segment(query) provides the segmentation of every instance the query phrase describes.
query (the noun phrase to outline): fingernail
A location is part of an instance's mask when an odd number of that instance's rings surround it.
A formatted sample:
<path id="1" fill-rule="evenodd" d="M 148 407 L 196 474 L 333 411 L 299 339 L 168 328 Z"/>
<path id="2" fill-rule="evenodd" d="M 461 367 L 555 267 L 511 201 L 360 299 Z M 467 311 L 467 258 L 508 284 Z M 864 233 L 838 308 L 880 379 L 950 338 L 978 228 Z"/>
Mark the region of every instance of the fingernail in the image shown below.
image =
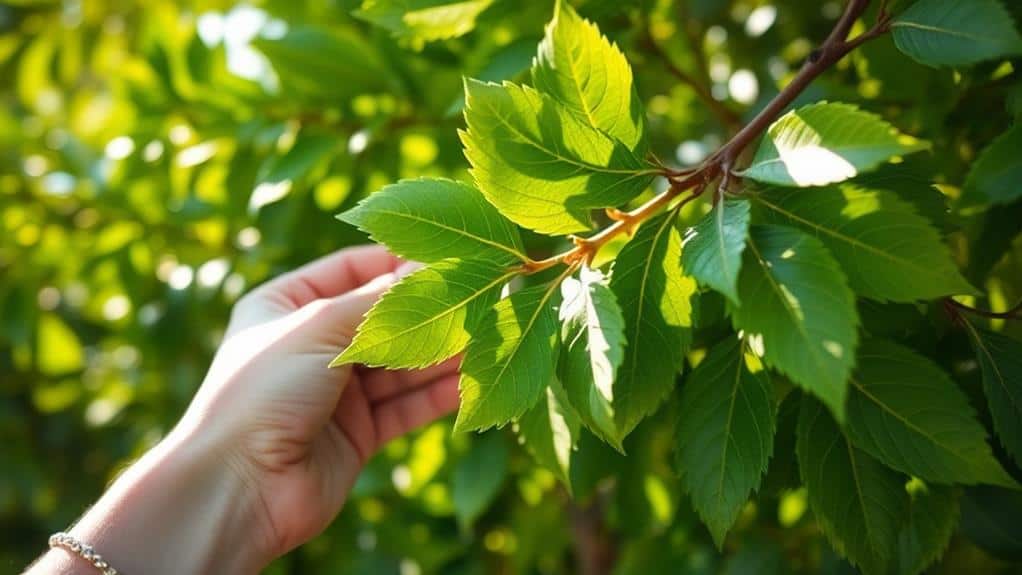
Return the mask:
<path id="1" fill-rule="evenodd" d="M 422 268 L 424 264 L 414 261 L 409 261 L 402 264 L 394 271 L 394 275 L 399 279 L 403 278 L 408 275 Z"/>

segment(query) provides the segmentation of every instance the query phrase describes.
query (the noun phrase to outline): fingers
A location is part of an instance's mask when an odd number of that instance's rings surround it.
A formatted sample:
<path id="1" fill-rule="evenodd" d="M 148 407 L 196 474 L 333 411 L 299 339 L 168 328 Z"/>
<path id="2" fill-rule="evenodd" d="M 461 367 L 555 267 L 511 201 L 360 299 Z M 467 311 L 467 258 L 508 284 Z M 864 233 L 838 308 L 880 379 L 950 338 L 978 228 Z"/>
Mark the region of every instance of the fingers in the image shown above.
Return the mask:
<path id="1" fill-rule="evenodd" d="M 258 289 L 260 291 L 284 296 L 296 309 L 318 299 L 331 298 L 359 287 L 379 276 L 396 270 L 403 261 L 390 253 L 381 245 L 367 245 L 343 249 L 314 261 L 302 267 L 277 277 Z"/>
<path id="2" fill-rule="evenodd" d="M 393 439 L 455 411 L 459 405 L 458 375 L 450 375 L 440 378 L 435 382 L 394 397 L 374 406 L 374 420 L 378 445 L 381 446 Z"/>
<path id="3" fill-rule="evenodd" d="M 364 382 L 365 392 L 367 397 L 371 403 L 379 403 L 424 384 L 448 375 L 457 374 L 460 362 L 460 357 L 454 357 L 439 364 L 422 369 L 412 370 L 359 369 L 360 379 Z"/>

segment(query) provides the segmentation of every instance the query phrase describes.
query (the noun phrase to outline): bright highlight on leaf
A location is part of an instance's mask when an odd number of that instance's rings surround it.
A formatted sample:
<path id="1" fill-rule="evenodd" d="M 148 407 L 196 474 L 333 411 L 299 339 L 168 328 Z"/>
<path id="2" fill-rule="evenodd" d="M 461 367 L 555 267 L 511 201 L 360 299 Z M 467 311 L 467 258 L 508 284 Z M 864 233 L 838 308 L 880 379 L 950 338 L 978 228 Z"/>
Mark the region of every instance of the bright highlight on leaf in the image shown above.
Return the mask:
<path id="1" fill-rule="evenodd" d="M 978 293 L 961 275 L 946 246 L 928 220 L 916 214 L 913 207 L 889 191 L 862 188 L 849 184 L 803 190 L 773 189 L 751 196 L 764 222 L 797 227 L 819 239 L 841 265 L 853 290 L 863 296 L 882 301 L 910 302 L 957 294 Z"/>
<path id="2" fill-rule="evenodd" d="M 702 284 L 706 285 L 727 296 L 733 304 L 740 305 L 736 285 L 749 228 L 750 216 L 749 202 L 745 200 L 729 200 L 718 202 L 713 208 L 698 224 L 686 233 L 682 258 L 682 267 L 690 275 Z"/>
<path id="3" fill-rule="evenodd" d="M 571 486 L 570 478 L 573 453 L 581 430 L 581 423 L 578 415 L 569 404 L 565 391 L 557 379 L 552 379 L 543 397 L 518 420 L 518 434 L 526 448 L 540 464 L 553 471 L 565 486 L 570 490 Z"/>
<path id="4" fill-rule="evenodd" d="M 461 134 L 476 183 L 487 199 L 512 221 L 541 233 L 562 234 L 585 231 L 591 227 L 589 210 L 621 205 L 637 196 L 650 182 L 654 172 L 644 161 L 621 142 L 590 126 L 558 101 L 529 87 L 506 83 L 500 85 L 467 80 L 465 119 L 469 129 Z"/>
<path id="5" fill-rule="evenodd" d="M 360 9 L 355 11 L 353 15 L 389 30 L 394 36 L 424 42 L 448 39 L 464 35 L 474 29 L 477 17 L 492 4 L 493 0 L 364 0 Z"/>
<path id="6" fill-rule="evenodd" d="M 639 156 L 645 151 L 645 131 L 643 114 L 638 96 L 633 88 L 631 68 L 618 48 L 607 40 L 592 23 L 581 18 L 565 0 L 558 0 L 553 19 L 547 27 L 532 69 L 533 84 L 536 89 L 555 98 L 574 112 L 590 126 L 620 141 Z"/>
<path id="7" fill-rule="evenodd" d="M 921 63 L 932 67 L 947 66 L 965 66 L 992 59 L 1022 54 L 1022 38 L 1014 27 L 1012 17 L 999 0 L 919 0 L 892 22 L 891 27 L 895 43 L 901 51 Z"/>
<path id="8" fill-rule="evenodd" d="M 503 266 L 491 262 L 470 260 L 446 260 L 416 271 L 391 288 L 370 310 L 352 342 L 331 365 L 353 363 L 394 368 L 417 368 L 439 363 L 463 350 L 469 340 L 469 331 L 487 309 L 496 302 L 501 289 L 513 275 Z"/>
<path id="9" fill-rule="evenodd" d="M 930 145 L 899 132 L 880 117 L 848 104 L 822 102 L 791 111 L 770 126 L 750 166 L 741 173 L 743 177 L 770 184 L 801 187 L 824 185 L 843 181 L 870 170 L 895 157 L 926 149 Z"/>
<path id="10" fill-rule="evenodd" d="M 562 300 L 558 315 L 562 323 L 561 334 L 562 349 L 558 368 L 570 403 L 592 431 L 620 449 L 620 436 L 614 417 L 614 384 L 618 368 L 624 359 L 625 341 L 624 317 L 605 276 L 599 271 L 583 267 L 578 279 L 567 278 L 561 283 Z"/>

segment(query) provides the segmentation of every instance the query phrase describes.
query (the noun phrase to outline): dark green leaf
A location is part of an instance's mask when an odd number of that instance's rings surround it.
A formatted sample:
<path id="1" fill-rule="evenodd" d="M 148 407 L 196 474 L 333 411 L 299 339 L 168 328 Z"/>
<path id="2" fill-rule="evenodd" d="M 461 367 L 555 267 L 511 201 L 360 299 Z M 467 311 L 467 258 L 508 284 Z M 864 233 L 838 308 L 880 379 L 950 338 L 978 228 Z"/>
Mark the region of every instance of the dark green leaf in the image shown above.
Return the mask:
<path id="1" fill-rule="evenodd" d="M 1022 126 L 1014 126 L 983 150 L 972 166 L 966 180 L 961 203 L 963 207 L 971 207 L 984 204 L 1008 204 L 1022 198 L 1022 185 L 1018 185 L 1022 178 L 1022 156 L 1019 152 L 1022 148 Z"/>
<path id="2" fill-rule="evenodd" d="M 858 355 L 858 366 L 851 380 L 847 409 L 848 434 L 855 445 L 895 469 L 936 484 L 966 484 L 987 483 L 1006 486 L 1016 485 L 992 456 L 986 435 L 966 397 L 943 371 L 930 360 L 896 344 L 879 340 L 863 342 Z"/>
<path id="3" fill-rule="evenodd" d="M 767 222 L 796 226 L 817 237 L 841 265 L 853 290 L 863 296 L 882 301 L 888 300 L 900 302 L 934 299 L 943 296 L 977 292 L 961 275 L 936 230 L 909 205 L 890 192 L 846 185 L 800 190 L 775 189 L 753 196 Z"/>
<path id="4" fill-rule="evenodd" d="M 895 42 L 900 50 L 920 63 L 934 67 L 945 66 L 965 66 L 988 60 L 1022 53 L 1022 39 L 1014 27 L 1011 15 L 1006 10 L 999 0 L 920 0 L 893 21 L 891 27 Z"/>
<path id="5" fill-rule="evenodd" d="M 743 306 L 731 310 L 734 326 L 745 333 L 753 350 L 762 355 L 766 363 L 786 374 L 796 383 L 823 400 L 839 419 L 843 415 L 847 379 L 855 359 L 858 319 L 853 295 L 839 266 L 819 241 L 795 229 L 777 226 L 755 225 L 751 229 L 737 291 Z"/>
<path id="6" fill-rule="evenodd" d="M 898 539 L 898 573 L 904 575 L 916 575 L 938 560 L 947 548 L 958 522 L 959 514 L 959 493 L 957 488 L 945 486 L 928 486 L 917 481 L 910 484 L 911 506 L 908 522 L 903 528 Z"/>
<path id="7" fill-rule="evenodd" d="M 687 379 L 680 396 L 680 417 L 677 430 L 676 460 L 684 488 L 691 495 L 694 507 L 708 527 L 718 547 L 722 546 L 727 532 L 734 523 L 752 491 L 757 490 L 772 453 L 776 421 L 772 386 L 758 359 L 746 357 L 745 345 L 735 337 L 716 345 Z"/>
<path id="8" fill-rule="evenodd" d="M 1017 464 L 1022 464 L 1022 343 L 1005 335 L 975 328 L 968 320 L 964 318 L 963 323 L 971 336 L 977 359 L 982 370 L 983 388 L 998 438 Z"/>
<path id="9" fill-rule="evenodd" d="M 473 442 L 468 452 L 459 460 L 452 473 L 451 495 L 456 517 L 463 528 L 468 528 L 486 511 L 499 493 L 507 475 L 509 450 L 502 433 L 494 431 L 484 434 Z"/>
<path id="10" fill-rule="evenodd" d="M 823 531 L 836 550 L 868 575 L 885 573 L 895 556 L 899 531 L 907 517 L 909 500 L 905 487 L 906 478 L 852 445 L 820 402 L 806 396 L 803 401 L 798 427 L 797 451 L 801 475 L 808 492 L 810 506 Z"/>
<path id="11" fill-rule="evenodd" d="M 1022 561 L 1022 522 L 1018 521 L 1022 514 L 1022 494 L 1015 490 L 986 486 L 977 486 L 966 489 L 961 505 L 961 528 L 963 533 L 977 545 L 995 557 L 1009 561 Z"/>
<path id="12" fill-rule="evenodd" d="M 253 43 L 270 60 L 285 90 L 307 99 L 337 103 L 338 99 L 344 100 L 359 94 L 387 90 L 390 86 L 390 76 L 374 49 L 357 35 L 343 31 L 309 27 L 299 27 L 289 30 L 283 37 L 271 39 L 259 38 Z"/>

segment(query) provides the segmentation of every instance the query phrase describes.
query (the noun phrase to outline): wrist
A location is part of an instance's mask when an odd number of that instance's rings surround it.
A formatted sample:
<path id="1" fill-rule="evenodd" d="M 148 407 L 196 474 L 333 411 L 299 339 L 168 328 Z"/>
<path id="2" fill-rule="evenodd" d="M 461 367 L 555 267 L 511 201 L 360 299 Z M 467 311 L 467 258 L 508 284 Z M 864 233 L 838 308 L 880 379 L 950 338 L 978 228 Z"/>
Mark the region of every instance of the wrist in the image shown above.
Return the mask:
<path id="1" fill-rule="evenodd" d="M 273 558 L 272 535 L 267 528 L 259 494 L 229 462 L 229 454 L 207 435 L 177 429 L 127 470 L 69 532 L 74 537 L 93 546 L 118 570 L 125 573 L 256 573 Z"/>

